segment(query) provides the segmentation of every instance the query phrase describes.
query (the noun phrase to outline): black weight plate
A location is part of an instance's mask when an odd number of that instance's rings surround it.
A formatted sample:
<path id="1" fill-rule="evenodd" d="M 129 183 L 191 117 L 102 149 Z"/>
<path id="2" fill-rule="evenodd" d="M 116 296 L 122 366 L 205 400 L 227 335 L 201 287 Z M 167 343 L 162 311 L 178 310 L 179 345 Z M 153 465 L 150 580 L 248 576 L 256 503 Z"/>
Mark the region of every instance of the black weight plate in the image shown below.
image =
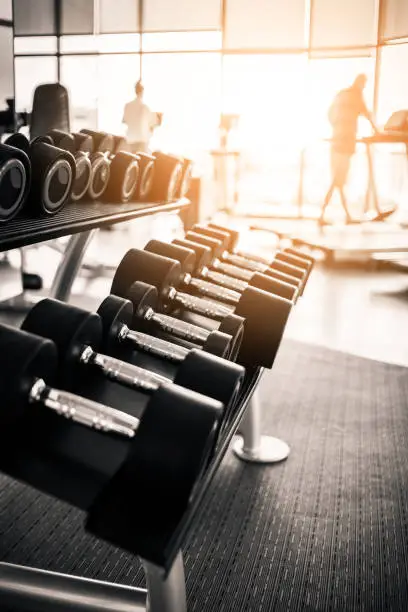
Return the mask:
<path id="1" fill-rule="evenodd" d="M 98 308 L 97 313 L 101 318 L 103 331 L 103 338 L 102 351 L 106 354 L 125 359 L 130 352 L 127 347 L 127 343 L 120 341 L 119 336 L 121 330 L 124 325 L 131 329 L 133 318 L 133 306 L 132 302 L 128 300 L 115 295 L 110 295 L 103 300 Z"/>
<path id="2" fill-rule="evenodd" d="M 212 254 L 211 249 L 203 245 L 198 244 L 186 239 L 173 239 L 172 244 L 178 245 L 194 251 L 196 255 L 196 264 L 195 269 L 198 274 L 203 268 L 207 267 L 211 264 L 212 258 Z"/>
<path id="3" fill-rule="evenodd" d="M 23 134 L 19 133 L 15 133 L 10 136 L 6 139 L 4 144 L 14 147 L 23 151 L 28 157 L 30 154 L 30 144 L 27 138 Z"/>
<path id="4" fill-rule="evenodd" d="M 148 242 L 144 248 L 145 251 L 157 254 L 178 261 L 181 266 L 182 274 L 188 274 L 192 275 L 195 269 L 196 263 L 196 257 L 195 252 L 191 249 L 173 244 L 166 243 L 158 240 L 153 239 Z"/>
<path id="5" fill-rule="evenodd" d="M 119 152 L 113 158 L 110 165 L 110 174 L 108 183 L 103 195 L 104 201 L 123 203 L 130 201 L 137 187 L 139 175 L 139 169 L 137 157 L 131 153 Z"/>
<path id="6" fill-rule="evenodd" d="M 51 138 L 54 145 L 71 153 L 74 153 L 76 150 L 76 145 L 74 136 L 67 132 L 61 131 L 63 130 L 54 129 L 49 131 L 47 135 Z"/>
<path id="7" fill-rule="evenodd" d="M 245 332 L 237 362 L 245 366 L 262 366 L 270 369 L 273 364 L 291 311 L 292 303 L 288 300 L 270 294 L 249 286 L 243 293 L 236 309 L 236 313 L 245 318 Z"/>
<path id="8" fill-rule="evenodd" d="M 222 358 L 229 359 L 232 349 L 233 351 L 234 343 L 232 338 L 230 335 L 217 331 L 213 331 L 209 333 L 209 334 L 203 346 L 203 350 L 210 353 Z"/>

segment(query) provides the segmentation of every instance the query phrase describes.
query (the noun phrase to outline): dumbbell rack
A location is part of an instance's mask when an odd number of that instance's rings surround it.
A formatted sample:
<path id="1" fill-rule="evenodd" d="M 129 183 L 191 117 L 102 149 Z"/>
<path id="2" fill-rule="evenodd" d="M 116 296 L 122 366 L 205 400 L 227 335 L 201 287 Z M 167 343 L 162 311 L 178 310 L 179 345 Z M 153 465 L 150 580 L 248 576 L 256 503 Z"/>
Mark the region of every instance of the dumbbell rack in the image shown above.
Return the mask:
<path id="1" fill-rule="evenodd" d="M 69 298 L 72 285 L 81 265 L 87 247 L 96 231 L 101 227 L 139 218 L 162 213 L 175 212 L 186 208 L 189 204 L 188 199 L 184 198 L 170 203 L 144 203 L 140 202 L 127 204 L 90 202 L 69 203 L 58 213 L 53 217 L 29 218 L 19 217 L 0 225 L 0 252 L 24 247 L 65 236 L 70 236 L 65 252 L 57 270 L 49 296 L 65 301 Z M 25 310 L 30 307 L 24 295 L 20 295 L 0 304 L 0 309 Z"/>

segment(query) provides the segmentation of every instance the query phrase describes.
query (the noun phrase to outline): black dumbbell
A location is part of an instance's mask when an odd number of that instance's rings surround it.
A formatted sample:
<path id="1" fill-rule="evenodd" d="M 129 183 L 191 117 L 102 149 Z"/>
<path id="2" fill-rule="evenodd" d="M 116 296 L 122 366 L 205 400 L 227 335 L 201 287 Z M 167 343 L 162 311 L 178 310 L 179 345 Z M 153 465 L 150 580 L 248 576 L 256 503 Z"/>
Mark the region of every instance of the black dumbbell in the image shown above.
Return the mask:
<path id="1" fill-rule="evenodd" d="M 220 403 L 174 385 L 163 387 L 153 394 L 141 418 L 74 394 L 54 387 L 58 359 L 56 347 L 51 341 L 6 325 L 0 325 L 0 389 L 2 400 L 0 419 L 3 442 L 7 440 L 10 462 L 15 459 L 12 454 L 26 440 L 26 456 L 33 457 L 36 468 L 23 472 L 29 484 L 52 492 L 57 475 L 70 475 L 70 485 L 58 489 L 61 495 L 75 500 L 79 506 L 90 512 L 90 530 L 97 533 L 105 512 L 109 506 L 109 493 L 115 489 L 115 512 L 130 511 L 134 524 L 131 532 L 140 535 L 140 547 L 131 548 L 134 553 L 146 554 L 149 548 L 142 545 L 147 530 L 149 539 L 156 534 L 154 525 L 149 516 L 157 513 L 157 503 L 172 515 L 169 520 L 164 518 L 160 528 L 160 538 L 181 519 L 212 456 L 220 414 Z M 82 489 L 85 482 L 92 491 L 73 494 L 74 488 Z M 52 484 L 48 484 L 46 474 L 50 474 Z M 139 525 L 139 518 L 147 519 Z M 144 501 L 140 505 L 140 494 Z M 124 547 L 129 549 L 131 541 Z"/>
<path id="2" fill-rule="evenodd" d="M 140 281 L 156 287 L 159 295 L 159 309 L 165 312 L 170 312 L 176 309 L 183 309 L 205 317 L 214 318 L 212 315 L 214 304 L 206 300 L 178 291 L 179 280 L 183 275 L 181 264 L 175 260 L 154 253 L 136 249 L 132 249 L 125 254 L 116 271 L 112 284 L 111 293 L 126 298 L 130 286 L 136 281 Z M 233 351 L 229 358 L 233 359 L 237 354 L 244 334 L 244 322 L 241 317 L 233 314 L 230 309 L 215 319 L 220 320 L 219 331 L 232 336 L 233 340 Z"/>
<path id="3" fill-rule="evenodd" d="M 208 237 L 217 239 L 222 243 L 223 251 L 220 258 L 231 265 L 257 272 L 265 273 L 274 265 L 276 261 L 284 263 L 293 266 L 295 270 L 291 269 L 291 273 L 302 281 L 304 286 L 306 284 L 312 267 L 310 261 L 301 257 L 288 254 L 282 251 L 277 251 L 273 260 L 264 264 L 246 258 L 231 252 L 227 250 L 230 242 L 230 236 L 225 232 L 199 224 L 194 224 L 192 231 Z"/>
<path id="4" fill-rule="evenodd" d="M 91 180 L 86 195 L 92 200 L 96 200 L 100 199 L 106 188 L 110 177 L 110 163 L 104 152 L 95 149 L 93 137 L 88 133 L 80 132 L 72 134 L 75 141 L 76 150 L 87 154 L 92 167 Z M 106 142 L 109 144 L 109 140 Z"/>
<path id="5" fill-rule="evenodd" d="M 222 320 L 223 330 L 236 326 L 236 322 L 230 317 L 234 314 L 245 320 L 245 327 L 241 346 L 238 355 L 237 361 L 244 365 L 271 367 L 273 363 L 292 306 L 292 302 L 261 290 L 249 287 L 242 293 L 238 304 L 231 306 L 200 298 L 179 292 L 177 288 L 182 272 L 180 263 L 172 259 L 132 248 L 124 257 L 118 267 L 113 282 L 111 292 L 126 298 L 131 281 L 140 280 L 158 287 L 162 308 L 180 307 L 216 320 Z"/>
<path id="6" fill-rule="evenodd" d="M 155 169 L 155 159 L 152 155 L 142 152 L 137 152 L 136 155 L 139 165 L 139 180 L 135 192 L 133 193 L 132 200 L 139 201 L 147 201 L 151 191 Z"/>
<path id="7" fill-rule="evenodd" d="M 230 239 L 227 249 L 229 252 L 240 255 L 246 259 L 252 260 L 259 263 L 268 264 L 269 260 L 261 256 L 251 252 L 242 251 L 238 249 L 238 244 L 240 235 L 238 231 L 210 222 L 207 227 L 221 231 L 229 235 Z M 283 251 L 298 257 L 310 262 L 313 268 L 315 262 L 314 258 L 303 251 L 298 249 L 286 247 Z"/>
<path id="8" fill-rule="evenodd" d="M 56 146 L 70 152 L 75 158 L 76 169 L 74 182 L 71 194 L 71 201 L 77 201 L 83 198 L 88 191 L 92 178 L 92 166 L 88 152 L 81 150 L 77 150 L 77 145 L 81 146 L 81 143 L 71 134 L 60 130 L 55 129 L 48 131 L 48 136 L 52 139 L 52 143 Z"/>
<path id="9" fill-rule="evenodd" d="M 158 150 L 152 154 L 155 158 L 155 166 L 152 183 L 149 195 L 149 200 L 156 202 L 168 202 L 177 199 L 177 190 L 180 183 L 180 179 L 182 172 L 182 161 L 178 156 L 164 154 Z"/>
<path id="10" fill-rule="evenodd" d="M 131 358 L 134 348 L 131 343 L 109 343 L 111 351 L 120 355 L 121 359 L 99 352 L 103 342 L 103 324 L 99 315 L 53 299 L 46 298 L 35 305 L 27 315 L 22 325 L 22 330 L 52 340 L 57 347 L 59 359 L 58 382 L 63 388 L 70 388 L 76 379 L 83 375 L 84 370 L 100 372 L 104 377 L 127 387 L 149 393 L 154 392 L 162 385 L 178 384 L 178 374 L 173 381 L 169 378 L 135 365 L 123 360 Z M 202 384 L 207 390 L 208 384 L 201 382 L 202 374 L 199 368 L 192 368 L 188 362 L 185 370 L 181 371 L 180 378 L 187 382 L 189 390 L 196 392 Z M 236 386 L 241 380 L 241 371 L 233 386 L 228 379 L 223 395 L 230 393 L 229 401 L 235 398 Z M 196 364 L 203 366 L 211 361 L 211 357 L 202 352 L 196 359 Z M 134 315 L 132 304 L 128 302 L 128 320 Z M 219 411 L 224 411 L 224 405 L 218 402 Z M 207 397 L 200 394 L 205 407 Z"/>
<path id="11" fill-rule="evenodd" d="M 26 153 L 20 149 L 6 144 L 0 144 L 0 222 L 9 220 L 16 216 L 24 206 L 28 196 L 31 184 L 31 167 L 29 159 Z"/>
<path id="12" fill-rule="evenodd" d="M 235 359 L 239 349 L 241 337 L 234 339 L 230 334 L 217 330 L 210 330 L 178 319 L 157 311 L 160 302 L 157 288 L 144 282 L 135 282 L 129 287 L 119 285 L 114 279 L 110 293 L 130 300 L 134 308 L 134 317 L 131 328 L 145 333 L 157 335 L 159 331 L 174 342 L 187 342 L 189 347 L 193 344 L 200 346 L 204 351 L 223 358 L 233 360 Z"/>
<path id="13" fill-rule="evenodd" d="M 81 133 L 92 137 L 97 159 L 102 155 L 109 164 L 109 175 L 105 183 L 105 187 L 102 192 L 99 191 L 98 197 L 103 197 L 104 201 L 125 203 L 130 201 L 137 188 L 139 176 L 139 172 L 138 157 L 129 152 L 120 150 L 127 143 L 122 137 L 118 137 L 102 132 L 97 132 L 90 130 L 82 130 Z"/>
<path id="14" fill-rule="evenodd" d="M 232 278 L 246 281 L 250 281 L 254 273 L 253 271 L 234 265 L 223 260 L 225 250 L 222 241 L 191 230 L 186 233 L 187 239 L 209 246 L 213 252 L 213 257 L 212 268 L 221 273 Z M 289 275 L 295 279 L 292 283 L 298 287 L 300 293 L 302 293 L 306 278 L 306 274 L 304 270 L 281 261 L 274 261 L 271 267 L 266 269 L 263 274 L 290 283 Z M 287 275 L 286 278 L 282 278 L 281 273 Z M 234 281 L 230 281 L 231 287 Z"/>
<path id="15" fill-rule="evenodd" d="M 181 198 L 186 197 L 189 190 L 192 176 L 192 160 L 185 158 L 181 159 L 181 169 L 177 183 L 175 191 L 175 198 Z"/>
<path id="16" fill-rule="evenodd" d="M 32 174 L 31 187 L 25 210 L 30 214 L 54 215 L 60 210 L 70 198 L 75 176 L 75 160 L 72 154 L 49 143 L 47 137 L 35 139 L 31 144 L 22 134 L 15 134 L 7 138 L 6 143 L 22 150 L 27 154 L 30 160 Z"/>
<path id="17" fill-rule="evenodd" d="M 241 366 L 198 349 L 189 349 L 156 337 L 131 329 L 134 316 L 133 302 L 111 294 L 99 306 L 97 313 L 101 318 L 103 327 L 103 349 L 106 354 L 114 356 L 120 356 L 123 343 L 136 351 L 151 354 L 161 359 L 172 362 L 178 365 L 173 382 L 179 385 L 220 401 L 225 407 L 223 422 L 228 419 L 235 404 L 236 398 L 244 377 L 245 371 Z"/>
<path id="18" fill-rule="evenodd" d="M 152 252 L 178 260 L 181 264 L 185 275 L 181 280 L 186 287 L 203 296 L 232 304 L 237 304 L 241 297 L 241 293 L 251 286 L 296 302 L 298 292 L 297 287 L 259 273 L 254 273 L 250 281 L 240 281 L 240 290 L 233 290 L 229 288 L 229 279 L 224 280 L 224 275 L 211 271 L 208 267 L 211 263 L 211 252 L 209 248 L 204 257 L 202 249 L 207 247 L 187 241 L 174 241 L 170 244 L 159 241 L 151 240 L 144 249 Z M 192 259 L 187 268 L 187 263 L 191 250 L 195 255 L 195 266 Z M 209 282 L 213 274 L 217 282 Z M 228 284 L 226 288 L 223 284 Z"/>

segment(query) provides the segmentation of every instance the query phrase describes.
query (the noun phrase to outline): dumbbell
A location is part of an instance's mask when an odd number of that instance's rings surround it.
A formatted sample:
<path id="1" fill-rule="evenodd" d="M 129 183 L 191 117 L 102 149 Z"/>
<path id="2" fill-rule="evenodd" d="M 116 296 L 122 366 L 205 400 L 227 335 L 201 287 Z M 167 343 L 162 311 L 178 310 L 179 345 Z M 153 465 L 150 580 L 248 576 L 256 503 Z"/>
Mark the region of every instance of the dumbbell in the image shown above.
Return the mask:
<path id="1" fill-rule="evenodd" d="M 125 203 L 130 201 L 137 187 L 139 176 L 139 168 L 137 156 L 125 151 L 114 152 L 122 146 L 124 139 L 102 132 L 97 132 L 90 130 L 81 130 L 80 134 L 85 134 L 89 136 L 93 139 L 94 148 L 97 156 L 103 155 L 109 164 L 109 174 L 104 191 L 97 197 L 103 197 L 104 201 Z"/>
<path id="2" fill-rule="evenodd" d="M 31 166 L 31 186 L 25 210 L 30 214 L 40 214 L 50 216 L 56 214 L 70 198 L 75 176 L 75 160 L 72 154 L 51 144 L 46 137 L 36 139 L 30 144 L 24 135 L 19 133 L 11 135 L 5 143 L 24 151 L 29 158 Z"/>
<path id="3" fill-rule="evenodd" d="M 198 349 L 189 349 L 156 337 L 131 329 L 134 316 L 133 302 L 111 294 L 99 306 L 97 313 L 101 318 L 103 327 L 103 343 L 102 348 L 108 355 L 121 356 L 121 346 L 125 345 L 127 354 L 129 349 L 153 355 L 161 359 L 171 362 L 178 365 L 173 382 L 219 401 L 225 405 L 225 413 L 223 421 L 227 420 L 233 407 L 245 373 L 245 369 L 236 364 Z"/>
<path id="4" fill-rule="evenodd" d="M 160 302 L 157 288 L 144 282 L 136 281 L 128 287 L 119 285 L 114 278 L 111 290 L 112 294 L 128 299 L 132 302 L 134 310 L 134 317 L 131 328 L 144 333 L 157 335 L 157 331 L 171 338 L 173 342 L 180 341 L 188 343 L 188 347 L 192 344 L 199 345 L 204 351 L 225 359 L 235 360 L 243 337 L 239 334 L 234 338 L 228 333 L 221 331 L 222 324 L 218 330 L 209 330 L 194 324 L 186 322 L 157 311 Z"/>
<path id="5" fill-rule="evenodd" d="M 58 382 L 63 388 L 69 388 L 88 370 L 100 372 L 107 379 L 133 389 L 148 393 L 155 392 L 160 386 L 176 384 L 180 380 L 188 384 L 187 388 L 201 396 L 205 407 L 207 398 L 197 390 L 203 388 L 208 389 L 208 383 L 202 381 L 202 372 L 199 368 L 218 368 L 211 360 L 211 356 L 197 352 L 194 363 L 187 362 L 186 366 L 180 369 L 173 381 L 167 377 L 145 369 L 128 362 L 134 350 L 132 343 L 112 342 L 112 336 L 117 328 L 114 321 L 107 343 L 111 353 L 119 354 L 121 358 L 99 352 L 103 344 L 103 325 L 100 315 L 50 298 L 46 298 L 37 303 L 27 315 L 21 327 L 25 331 L 50 340 L 56 345 L 59 357 Z M 242 370 L 233 370 L 233 385 L 228 375 L 225 387 L 221 393 L 225 397 L 229 394 L 227 406 L 234 399 L 242 378 Z M 126 318 L 130 323 L 133 316 L 133 305 L 128 302 Z M 231 372 L 228 362 L 223 371 Z M 224 405 L 219 402 L 219 411 L 224 411 Z M 220 373 L 216 378 L 221 380 Z M 122 317 L 126 314 L 122 311 Z"/>
<path id="6" fill-rule="evenodd" d="M 64 150 L 68 151 L 74 156 L 76 168 L 75 178 L 71 194 L 71 201 L 77 201 L 83 198 L 87 192 L 91 183 L 93 170 L 89 155 L 87 151 L 79 150 L 76 147 L 81 145 L 75 137 L 75 136 L 69 133 L 56 129 L 48 131 L 48 136 L 51 138 L 54 145 Z"/>
<path id="7" fill-rule="evenodd" d="M 87 192 L 87 196 L 92 200 L 100 199 L 106 188 L 110 177 L 110 163 L 104 153 L 95 149 L 93 138 L 89 133 L 82 132 L 72 134 L 75 141 L 76 149 L 85 153 L 89 156 L 92 170 L 91 175 L 91 180 Z"/>
<path id="8" fill-rule="evenodd" d="M 147 201 L 151 190 L 154 177 L 155 167 L 155 159 L 152 155 L 142 152 L 137 152 L 136 155 L 139 165 L 139 180 L 135 191 L 132 196 L 132 200 L 139 201 Z"/>
<path id="9" fill-rule="evenodd" d="M 0 222 L 9 220 L 16 216 L 23 207 L 27 199 L 29 193 L 31 182 L 31 166 L 27 154 L 18 148 L 4 144 L 0 144 Z"/>
<path id="10" fill-rule="evenodd" d="M 211 458 L 222 408 L 220 403 L 174 385 L 162 386 L 152 396 L 140 419 L 132 415 L 53 386 L 58 365 L 57 349 L 52 341 L 0 323 L 0 388 L 2 399 L 0 414 L 1 431 L 9 446 L 10 454 L 27 439 L 25 451 L 36 460 L 40 457 L 41 475 L 37 468 L 23 472 L 30 484 L 47 490 L 47 467 L 53 483 L 59 468 L 63 476 L 70 475 L 70 493 L 79 506 L 81 500 L 87 500 L 82 508 L 89 511 L 93 524 L 110 503 L 105 504 L 108 493 L 115 489 L 116 512 L 130 508 L 137 524 L 132 526 L 144 542 L 143 530 L 150 529 L 149 538 L 155 533 L 149 522 L 138 525 L 138 504 L 147 510 L 146 516 L 155 511 L 155 503 L 160 502 L 171 515 L 171 521 L 183 515 L 196 486 Z M 91 488 L 91 493 L 72 494 L 74 482 L 80 490 L 85 482 Z M 170 482 L 172 495 L 168 497 Z M 164 518 L 160 533 L 166 523 Z M 154 482 L 154 493 L 150 492 Z"/>
<path id="11" fill-rule="evenodd" d="M 226 331 L 226 324 L 232 336 L 235 328 L 241 333 L 236 321 L 230 317 L 234 314 L 246 320 L 242 342 L 237 361 L 244 365 L 271 367 L 279 345 L 293 302 L 251 287 L 243 291 L 237 305 L 231 306 L 207 300 L 181 292 L 177 289 L 182 273 L 181 265 L 178 261 L 150 252 L 133 249 L 126 253 L 118 267 L 113 280 L 111 292 L 122 297 L 128 297 L 129 288 L 136 279 L 157 286 L 162 310 L 183 308 L 215 320 L 221 320 L 222 330 Z"/>
<path id="12" fill-rule="evenodd" d="M 203 265 L 201 250 L 197 259 L 195 245 L 187 246 L 172 243 L 170 244 L 156 240 L 150 240 L 145 247 L 145 250 L 179 261 L 182 268 L 182 276 L 180 279 L 180 285 L 184 286 L 208 298 L 233 304 L 238 304 L 241 298 L 242 291 L 244 291 L 250 286 L 260 289 L 287 299 L 295 301 L 297 297 L 297 290 L 294 286 L 274 279 L 262 274 L 254 273 L 250 282 L 241 281 L 245 285 L 241 292 L 233 290 L 205 280 L 210 272 L 206 266 L 201 266 Z"/>
<path id="13" fill-rule="evenodd" d="M 254 273 L 253 271 L 234 265 L 223 260 L 223 256 L 225 252 L 223 244 L 221 241 L 190 230 L 186 235 L 187 239 L 211 247 L 213 254 L 212 268 L 221 273 L 230 277 L 229 284 L 231 288 L 237 288 L 241 285 L 234 282 L 237 279 L 241 281 L 250 281 Z M 284 282 L 295 285 L 298 289 L 300 294 L 302 293 L 306 277 L 304 270 L 289 264 L 279 261 L 274 261 L 271 267 L 264 270 L 263 274 Z M 282 273 L 285 275 L 283 278 Z"/>
<path id="14" fill-rule="evenodd" d="M 208 318 L 213 309 L 213 304 L 206 300 L 176 290 L 179 280 L 183 276 L 180 263 L 175 260 L 153 253 L 136 249 L 132 249 L 125 254 L 116 271 L 112 284 L 111 293 L 126 298 L 130 287 L 136 281 L 141 281 L 157 288 L 159 300 L 158 306 L 161 311 L 170 312 L 175 309 L 184 309 Z M 234 359 L 238 353 L 244 332 L 244 322 L 242 317 L 235 315 L 231 312 L 225 312 L 224 316 L 219 316 L 220 322 L 218 331 L 231 336 L 233 340 L 231 347 L 230 359 Z M 202 335 L 196 339 L 202 342 Z M 198 333 L 194 329 L 194 334 Z"/>
<path id="15" fill-rule="evenodd" d="M 172 155 L 165 154 L 159 151 L 157 151 L 152 154 L 155 158 L 155 165 L 153 178 L 149 196 L 150 201 L 159 202 L 168 202 L 177 199 L 177 190 L 179 186 L 183 169 L 182 162 L 179 157 Z"/>
<path id="16" fill-rule="evenodd" d="M 181 169 L 177 183 L 175 191 L 175 198 L 182 198 L 186 196 L 189 190 L 191 181 L 192 173 L 192 161 L 184 157 L 181 161 Z"/>
<path id="17" fill-rule="evenodd" d="M 307 282 L 314 264 L 314 259 L 301 251 L 292 248 L 276 251 L 274 258 L 272 261 L 256 256 L 254 258 L 241 253 L 234 249 L 231 250 L 231 244 L 235 243 L 237 239 L 236 234 L 239 232 L 234 232 L 234 238 L 228 231 L 197 224 L 193 226 L 193 230 L 208 236 L 221 240 L 227 252 L 225 256 L 226 260 L 237 265 L 254 271 L 263 272 L 271 267 L 275 261 L 281 261 L 303 269 L 306 272 L 305 285 Z"/>

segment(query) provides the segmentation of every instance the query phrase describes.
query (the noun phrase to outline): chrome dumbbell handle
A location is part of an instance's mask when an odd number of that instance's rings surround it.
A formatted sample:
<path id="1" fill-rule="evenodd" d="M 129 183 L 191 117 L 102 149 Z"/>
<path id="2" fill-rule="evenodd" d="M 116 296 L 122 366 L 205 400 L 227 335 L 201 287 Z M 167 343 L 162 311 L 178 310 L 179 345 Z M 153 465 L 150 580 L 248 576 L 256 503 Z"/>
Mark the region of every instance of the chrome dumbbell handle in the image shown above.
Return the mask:
<path id="1" fill-rule="evenodd" d="M 118 339 L 122 341 L 125 340 L 131 342 L 134 347 L 143 351 L 165 359 L 179 363 L 183 361 L 189 353 L 189 349 L 155 337 L 134 330 L 130 330 L 126 325 L 123 325 L 118 335 Z"/>
<path id="2" fill-rule="evenodd" d="M 234 255 L 236 255 L 246 260 L 250 260 L 266 266 L 268 266 L 268 261 L 267 259 L 263 257 L 250 252 L 247 252 L 239 250 L 234 252 Z"/>
<path id="3" fill-rule="evenodd" d="M 215 283 L 227 288 L 236 292 L 243 292 L 248 286 L 248 282 L 217 272 L 214 270 L 209 270 L 204 268 L 201 273 L 201 274 Z"/>
<path id="4" fill-rule="evenodd" d="M 224 262 L 217 259 L 215 259 L 212 264 L 213 268 L 220 271 L 225 274 L 230 276 L 234 276 L 242 280 L 249 281 L 252 277 L 254 273 L 250 270 L 241 268 Z"/>
<path id="5" fill-rule="evenodd" d="M 90 346 L 85 346 L 81 354 L 80 359 L 81 363 L 90 363 L 100 368 L 107 378 L 125 385 L 131 388 L 147 391 L 155 391 L 163 384 L 167 384 L 172 381 L 166 377 L 112 357 L 95 352 Z"/>
<path id="6" fill-rule="evenodd" d="M 239 302 L 241 296 L 238 292 L 228 288 L 217 285 L 211 282 L 196 278 L 191 278 L 186 284 L 197 289 L 201 294 L 206 296 L 210 298 L 218 299 L 234 303 L 235 304 Z"/>
<path id="7" fill-rule="evenodd" d="M 146 321 L 151 321 L 158 325 L 160 329 L 191 342 L 205 343 L 210 333 L 208 330 L 200 327 L 174 318 L 165 314 L 157 313 L 152 309 L 148 308 L 143 316 Z"/>
<path id="8" fill-rule="evenodd" d="M 262 273 L 267 269 L 266 265 L 257 261 L 249 260 L 237 254 L 232 254 L 228 252 L 224 252 L 222 258 L 229 263 L 233 265 L 238 267 L 242 267 L 246 269 L 254 272 L 258 272 Z"/>
<path id="9" fill-rule="evenodd" d="M 233 313 L 234 311 L 234 307 L 220 304 L 184 293 L 180 292 L 173 288 L 169 291 L 169 297 L 172 301 L 176 302 L 184 308 L 209 318 L 223 318 Z"/>
<path id="10" fill-rule="evenodd" d="M 37 379 L 31 389 L 30 394 L 30 402 L 38 402 L 61 415 L 78 423 L 94 429 L 106 432 L 113 432 L 131 438 L 133 437 L 140 423 L 139 419 L 126 413 L 74 394 L 48 387 L 43 379 Z"/>

